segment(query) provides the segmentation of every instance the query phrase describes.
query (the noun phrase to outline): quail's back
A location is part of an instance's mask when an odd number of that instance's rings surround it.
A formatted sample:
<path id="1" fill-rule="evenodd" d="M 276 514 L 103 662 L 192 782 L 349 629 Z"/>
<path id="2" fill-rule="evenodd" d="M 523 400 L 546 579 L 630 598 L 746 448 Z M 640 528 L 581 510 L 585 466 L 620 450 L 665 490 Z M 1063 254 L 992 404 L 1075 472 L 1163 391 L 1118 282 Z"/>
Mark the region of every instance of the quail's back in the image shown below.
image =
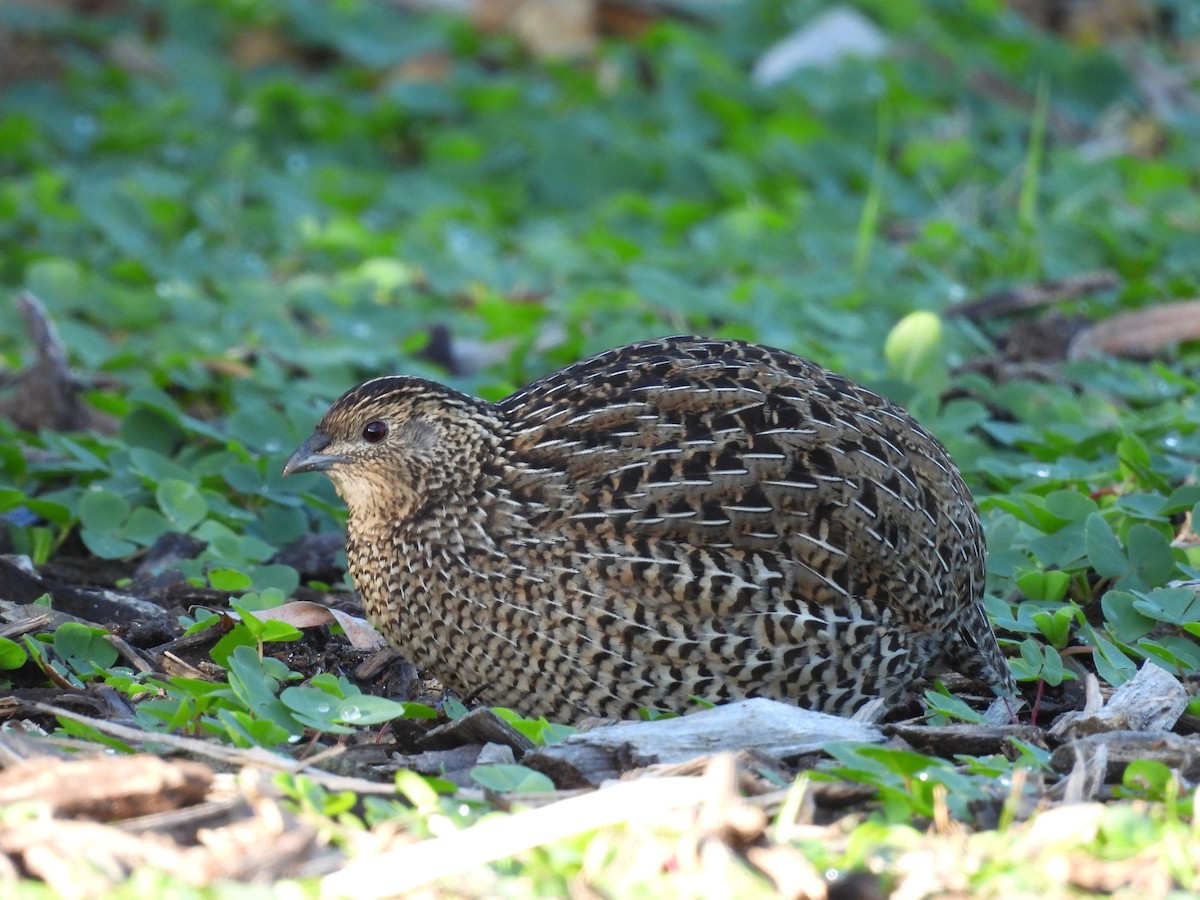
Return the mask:
<path id="1" fill-rule="evenodd" d="M 349 391 L 332 406 L 284 471 L 326 470 L 349 508 L 347 559 L 370 618 L 404 655 L 458 692 L 529 714 L 568 720 L 587 715 L 630 716 L 641 706 L 681 711 L 694 696 L 714 703 L 758 695 L 846 715 L 876 696 L 895 703 L 920 676 L 954 669 L 1002 690 L 1012 690 L 1012 679 L 982 607 L 985 543 L 972 497 L 943 446 L 902 409 L 846 379 L 787 352 L 735 341 L 670 338 L 617 348 L 563 369 L 493 405 L 413 376 L 379 378 Z"/>

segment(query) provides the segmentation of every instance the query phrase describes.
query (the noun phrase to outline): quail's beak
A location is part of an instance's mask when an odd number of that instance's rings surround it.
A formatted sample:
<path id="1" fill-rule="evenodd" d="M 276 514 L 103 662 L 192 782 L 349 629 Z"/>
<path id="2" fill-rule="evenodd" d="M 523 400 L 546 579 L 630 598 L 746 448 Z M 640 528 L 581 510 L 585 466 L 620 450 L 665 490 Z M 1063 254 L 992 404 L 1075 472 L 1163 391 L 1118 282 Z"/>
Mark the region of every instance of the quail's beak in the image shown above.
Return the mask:
<path id="1" fill-rule="evenodd" d="M 331 442 L 331 437 L 321 432 L 317 431 L 301 444 L 288 459 L 282 471 L 284 477 L 298 473 L 327 470 L 339 463 L 346 461 L 344 457 L 323 452 Z"/>

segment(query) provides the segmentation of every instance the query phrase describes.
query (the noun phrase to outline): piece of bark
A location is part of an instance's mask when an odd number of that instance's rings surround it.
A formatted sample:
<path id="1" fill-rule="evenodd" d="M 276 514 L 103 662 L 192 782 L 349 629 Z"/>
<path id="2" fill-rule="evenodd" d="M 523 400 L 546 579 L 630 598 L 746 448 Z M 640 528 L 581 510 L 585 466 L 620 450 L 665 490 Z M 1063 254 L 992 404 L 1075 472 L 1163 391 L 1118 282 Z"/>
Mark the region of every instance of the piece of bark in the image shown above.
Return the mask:
<path id="1" fill-rule="evenodd" d="M 154 835 L 133 836 L 103 824 L 42 818 L 30 820 L 19 829 L 0 827 L 0 852 L 19 860 L 27 873 L 45 882 L 51 896 L 68 897 L 96 897 L 108 895 L 135 868 L 152 867 L 161 871 L 187 873 L 185 852 L 171 840 Z"/>
<path id="2" fill-rule="evenodd" d="M 202 818 L 182 830 L 189 839 L 184 846 L 156 828 L 162 821 L 145 817 L 134 821 L 135 829 L 42 816 L 27 819 L 7 827 L 0 825 L 0 852 L 20 861 L 25 872 L 45 881 L 52 895 L 76 897 L 107 895 L 134 871 L 147 868 L 169 873 L 190 887 L 201 888 L 222 880 L 263 884 L 294 875 L 321 858 L 314 828 L 282 809 L 265 785 L 266 774 L 244 771 L 239 778 L 240 796 L 232 803 L 204 808 Z M 116 760 L 108 756 L 103 761 L 110 765 Z"/>
<path id="3" fill-rule="evenodd" d="M 1070 766 L 1067 776 L 1048 793 L 1048 797 L 1062 803 L 1074 805 L 1091 802 L 1098 798 L 1108 780 L 1108 750 L 1106 744 L 1086 745 L 1074 741 L 1070 746 L 1058 748 L 1058 766 Z"/>
<path id="4" fill-rule="evenodd" d="M 523 757 L 521 763 L 548 776 L 560 790 L 598 787 L 604 782 L 618 778 L 622 771 L 616 752 L 607 748 L 591 746 L 585 744 L 569 745 L 559 744 L 536 749 Z"/>
<path id="5" fill-rule="evenodd" d="M 234 819 L 222 827 L 201 829 L 197 834 L 199 846 L 189 848 L 189 858 L 204 884 L 225 880 L 267 885 L 297 872 L 300 865 L 310 859 L 318 848 L 318 838 L 314 827 L 282 809 L 268 784 L 269 774 L 258 770 L 247 770 L 239 778 L 239 790 L 253 811 L 253 815 Z"/>
<path id="6" fill-rule="evenodd" d="M 478 708 L 459 718 L 431 730 L 420 742 L 421 748 L 430 750 L 445 749 L 470 744 L 500 743 L 511 747 L 517 757 L 534 748 L 532 742 L 488 708 Z"/>
<path id="7" fill-rule="evenodd" d="M 44 307 L 30 292 L 19 294 L 16 303 L 36 352 L 36 361 L 15 378 L 13 394 L 0 399 L 0 412 L 22 430 L 35 431 L 46 429 L 61 431 L 86 430 L 90 424 L 89 415 L 81 399 L 83 386 L 69 370 L 66 349 Z"/>
<path id="8" fill-rule="evenodd" d="M 772 756 L 785 759 L 818 750 L 831 741 L 883 742 L 883 734 L 877 727 L 845 718 L 815 712 L 772 700 L 757 698 L 716 707 L 685 716 L 648 722 L 626 722 L 574 735 L 542 752 L 552 755 L 570 755 L 578 746 L 591 746 L 615 753 L 625 768 L 680 761 L 725 750 L 755 749 Z"/>
<path id="9" fill-rule="evenodd" d="M 46 804 L 57 816 L 103 820 L 124 819 L 177 808 L 199 802 L 209 790 L 214 775 L 205 765 L 188 761 L 170 761 L 148 754 L 125 756 L 100 755 L 80 760 L 54 760 L 43 757 L 19 763 L 0 773 L 0 806 L 28 801 Z"/>
<path id="10" fill-rule="evenodd" d="M 918 752 L 951 760 L 957 754 L 977 756 L 1004 752 L 1014 739 L 1047 749 L 1045 732 L 1037 727 L 1024 725 L 956 724 L 947 726 L 903 725 L 884 726 L 885 733 L 902 738 Z"/>
<path id="11" fill-rule="evenodd" d="M 1163 732 L 1143 732 L 1115 731 L 1089 735 L 1069 742 L 1056 749 L 1051 757 L 1051 765 L 1058 771 L 1067 772 L 1076 767 L 1080 757 L 1086 759 L 1102 752 L 1106 763 L 1105 776 L 1108 781 L 1119 780 L 1127 765 L 1137 760 L 1154 760 L 1179 771 L 1184 778 L 1193 781 L 1200 777 L 1200 739 Z"/>
<path id="12" fill-rule="evenodd" d="M 400 658 L 398 652 L 389 646 L 381 648 L 370 655 L 358 665 L 354 672 L 354 677 L 363 680 L 369 680 L 373 678 L 394 662 Z M 411 664 L 403 663 L 412 670 L 410 680 L 415 680 L 418 674 L 415 668 Z"/>
<path id="13" fill-rule="evenodd" d="M 505 744 L 489 743 L 482 746 L 476 761 L 477 765 L 514 765 L 516 761 L 512 748 Z"/>
<path id="14" fill-rule="evenodd" d="M 1122 281 L 1115 271 L 1105 269 L 1016 287 L 991 293 L 974 300 L 950 307 L 945 314 L 949 317 L 961 317 L 976 321 L 1007 315 L 1116 288 Z"/>
<path id="15" fill-rule="evenodd" d="M 128 833 L 149 833 L 170 838 L 182 844 L 194 842 L 198 831 L 204 828 L 221 827 L 235 817 L 246 814 L 248 810 L 244 798 L 236 794 L 203 801 L 188 806 L 140 815 L 114 823 L 114 827 Z"/>

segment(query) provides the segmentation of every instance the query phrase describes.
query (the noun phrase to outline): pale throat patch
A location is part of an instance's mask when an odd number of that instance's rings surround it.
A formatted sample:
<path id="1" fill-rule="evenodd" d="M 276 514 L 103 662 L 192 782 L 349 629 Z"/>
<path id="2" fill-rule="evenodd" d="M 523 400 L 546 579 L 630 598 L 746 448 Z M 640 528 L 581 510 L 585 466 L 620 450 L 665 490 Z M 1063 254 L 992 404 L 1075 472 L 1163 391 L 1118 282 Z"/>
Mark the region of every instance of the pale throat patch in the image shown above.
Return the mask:
<path id="1" fill-rule="evenodd" d="M 336 466 L 327 473 L 336 491 L 346 505 L 352 519 L 360 529 L 370 527 L 370 523 L 378 523 L 381 528 L 390 529 L 408 516 L 418 500 L 420 485 L 401 484 L 394 480 L 390 480 L 384 475 L 360 470 L 349 472 Z"/>

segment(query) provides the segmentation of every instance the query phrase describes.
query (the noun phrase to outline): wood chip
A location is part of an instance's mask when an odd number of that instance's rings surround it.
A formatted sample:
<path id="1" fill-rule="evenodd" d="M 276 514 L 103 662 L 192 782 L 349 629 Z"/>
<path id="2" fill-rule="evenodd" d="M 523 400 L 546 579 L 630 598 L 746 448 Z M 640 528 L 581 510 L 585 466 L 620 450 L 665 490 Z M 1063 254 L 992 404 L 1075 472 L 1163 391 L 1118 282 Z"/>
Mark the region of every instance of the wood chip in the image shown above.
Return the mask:
<path id="1" fill-rule="evenodd" d="M 459 718 L 431 730 L 419 742 L 420 748 L 432 750 L 451 748 L 468 744 L 480 744 L 496 743 L 510 746 L 518 757 L 533 748 L 532 742 L 488 708 L 478 708 Z"/>
<path id="2" fill-rule="evenodd" d="M 209 790 L 214 775 L 205 765 L 187 761 L 171 761 L 149 754 L 124 756 L 101 755 L 83 760 L 58 760 L 41 757 L 18 763 L 0 774 L 0 805 L 35 801 L 46 806 L 57 816 L 80 818 L 87 817 L 105 821 L 122 819 L 170 810 L 199 802 Z"/>

